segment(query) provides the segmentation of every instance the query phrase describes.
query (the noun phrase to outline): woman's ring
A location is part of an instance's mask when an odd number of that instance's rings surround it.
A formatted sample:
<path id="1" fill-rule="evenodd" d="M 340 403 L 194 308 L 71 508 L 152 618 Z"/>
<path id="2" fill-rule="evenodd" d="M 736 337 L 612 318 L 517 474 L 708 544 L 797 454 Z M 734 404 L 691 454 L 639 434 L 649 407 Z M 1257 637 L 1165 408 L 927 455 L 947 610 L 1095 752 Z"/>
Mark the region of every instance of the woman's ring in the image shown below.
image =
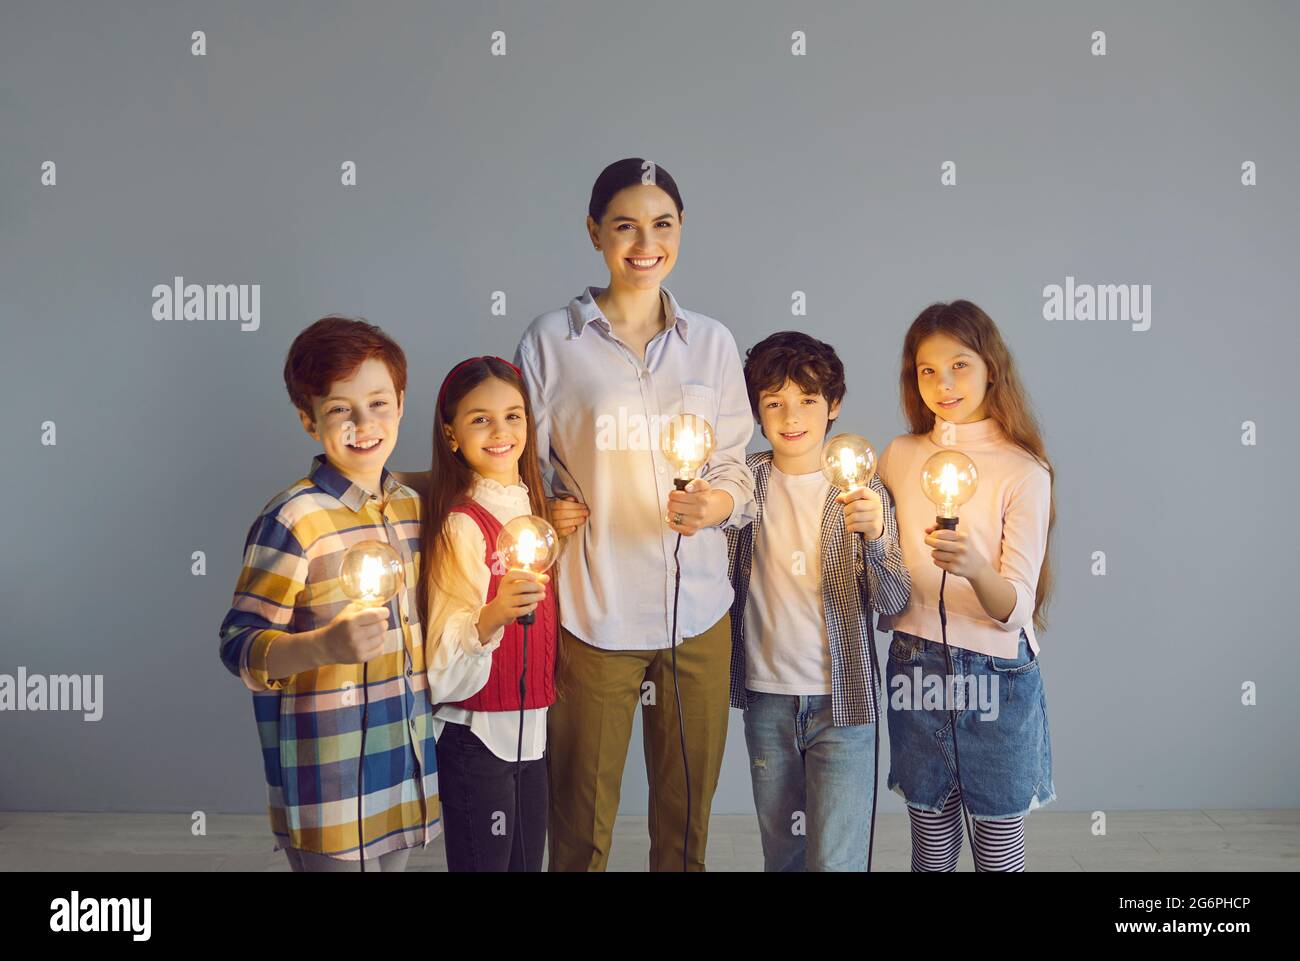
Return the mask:
<path id="1" fill-rule="evenodd" d="M 683 523 L 683 515 L 680 513 L 674 513 L 674 524 L 681 526 Z"/>

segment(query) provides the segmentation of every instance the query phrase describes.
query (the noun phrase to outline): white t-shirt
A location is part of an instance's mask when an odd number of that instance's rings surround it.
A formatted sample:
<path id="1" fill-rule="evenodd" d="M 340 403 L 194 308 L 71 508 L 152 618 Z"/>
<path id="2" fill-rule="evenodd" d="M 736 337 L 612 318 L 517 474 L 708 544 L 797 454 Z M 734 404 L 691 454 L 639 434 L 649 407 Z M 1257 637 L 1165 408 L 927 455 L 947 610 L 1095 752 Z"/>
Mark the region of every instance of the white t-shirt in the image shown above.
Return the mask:
<path id="1" fill-rule="evenodd" d="M 745 613 L 746 687 L 759 692 L 806 695 L 831 693 L 831 657 L 822 604 L 820 527 L 824 503 L 831 487 L 822 472 L 789 476 L 772 465 L 762 517 L 753 546 L 753 561 Z"/>

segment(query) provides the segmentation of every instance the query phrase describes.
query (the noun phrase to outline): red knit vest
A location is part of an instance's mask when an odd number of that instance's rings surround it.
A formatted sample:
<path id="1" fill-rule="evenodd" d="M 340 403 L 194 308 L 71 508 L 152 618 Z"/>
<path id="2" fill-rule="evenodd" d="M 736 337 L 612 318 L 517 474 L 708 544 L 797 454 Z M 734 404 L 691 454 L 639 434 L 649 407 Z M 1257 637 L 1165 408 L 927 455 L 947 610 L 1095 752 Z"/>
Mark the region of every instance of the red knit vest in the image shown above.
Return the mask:
<path id="1" fill-rule="evenodd" d="M 535 623 L 530 626 L 526 686 L 526 710 L 547 707 L 555 702 L 554 679 L 557 647 L 558 615 L 553 581 L 547 586 L 545 599 L 535 609 Z M 458 707 L 474 711 L 516 711 L 520 710 L 519 681 L 522 668 L 523 644 L 523 625 L 513 621 L 505 626 L 502 642 L 493 652 L 489 678 L 483 688 L 468 699 L 452 703 Z M 478 525 L 486 543 L 485 561 L 491 573 L 487 594 L 488 603 L 495 598 L 503 574 L 495 573 L 500 565 L 494 564 L 497 536 L 503 526 L 490 511 L 471 499 L 454 507 L 451 511 L 468 514 Z"/>

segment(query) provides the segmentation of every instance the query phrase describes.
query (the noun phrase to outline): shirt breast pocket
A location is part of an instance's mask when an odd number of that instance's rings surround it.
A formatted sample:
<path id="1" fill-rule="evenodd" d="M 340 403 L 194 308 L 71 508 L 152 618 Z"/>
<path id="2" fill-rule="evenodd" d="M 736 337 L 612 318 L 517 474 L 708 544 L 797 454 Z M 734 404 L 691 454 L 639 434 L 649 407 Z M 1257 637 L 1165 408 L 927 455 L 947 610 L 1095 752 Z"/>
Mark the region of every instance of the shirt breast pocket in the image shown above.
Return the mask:
<path id="1" fill-rule="evenodd" d="M 717 424 L 716 395 L 714 388 L 701 384 L 682 384 L 682 409 L 684 413 L 693 414 L 708 421 L 710 425 L 716 429 Z"/>

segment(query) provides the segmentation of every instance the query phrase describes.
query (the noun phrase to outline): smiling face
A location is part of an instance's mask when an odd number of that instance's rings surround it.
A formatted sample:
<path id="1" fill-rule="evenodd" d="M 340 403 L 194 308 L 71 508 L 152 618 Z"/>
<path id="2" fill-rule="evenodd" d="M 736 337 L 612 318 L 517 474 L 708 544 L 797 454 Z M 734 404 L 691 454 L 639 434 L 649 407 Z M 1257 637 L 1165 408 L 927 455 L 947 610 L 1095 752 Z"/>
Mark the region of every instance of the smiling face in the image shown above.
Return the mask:
<path id="1" fill-rule="evenodd" d="M 480 474 L 508 486 L 519 482 L 518 462 L 525 449 L 527 438 L 527 421 L 523 398 L 516 387 L 495 377 L 488 377 L 465 395 L 459 402 L 452 423 L 443 427 L 453 451 L 460 452 L 469 466 Z"/>
<path id="2" fill-rule="evenodd" d="M 786 473 L 810 473 L 819 469 L 822 449 L 830 421 L 839 416 L 840 402 L 830 406 L 822 393 L 807 393 L 792 380 L 787 380 L 779 390 L 763 390 L 759 396 L 760 423 L 764 434 L 772 446 L 777 466 Z"/>
<path id="3" fill-rule="evenodd" d="M 324 397 L 313 398 L 313 415 L 299 411 L 304 427 L 310 435 L 321 443 L 327 459 L 344 476 L 377 494 L 383 468 L 397 441 L 404 397 L 397 394 L 388 366 L 378 357 L 371 357 L 358 366 L 349 378 L 333 381 Z"/>
<path id="4" fill-rule="evenodd" d="M 938 417 L 953 423 L 970 423 L 987 418 L 985 399 L 989 383 L 989 371 L 983 359 L 960 341 L 946 334 L 936 333 L 925 338 L 918 347 L 915 360 L 918 388 L 923 401 Z"/>
<path id="5" fill-rule="evenodd" d="M 611 199 L 600 223 L 587 216 L 587 227 L 593 244 L 600 249 L 610 273 L 611 287 L 628 287 L 638 289 L 653 289 L 658 287 L 671 271 L 677 258 L 682 222 L 672 197 L 657 185 L 635 185 L 621 190 Z"/>

